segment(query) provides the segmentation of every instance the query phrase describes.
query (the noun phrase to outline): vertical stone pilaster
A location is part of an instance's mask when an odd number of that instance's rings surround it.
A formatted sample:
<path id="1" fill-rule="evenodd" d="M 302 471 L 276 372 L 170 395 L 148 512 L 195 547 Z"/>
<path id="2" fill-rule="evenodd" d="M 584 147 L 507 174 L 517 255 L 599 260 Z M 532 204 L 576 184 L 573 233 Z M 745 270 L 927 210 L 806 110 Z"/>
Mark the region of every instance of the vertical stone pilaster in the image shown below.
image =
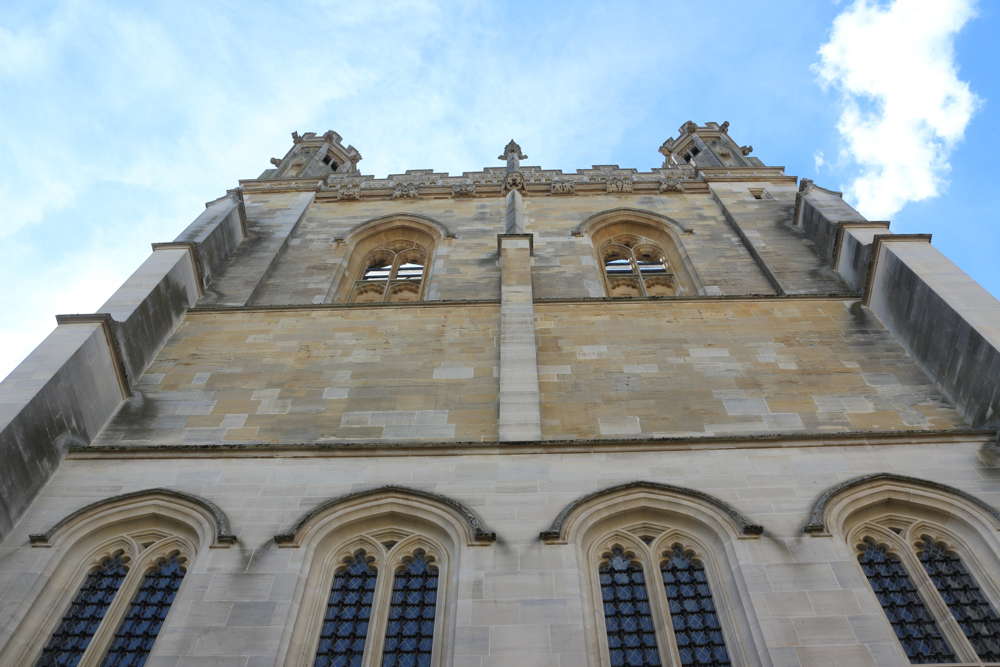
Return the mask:
<path id="1" fill-rule="evenodd" d="M 505 222 L 505 235 L 522 235 L 525 233 L 524 222 L 524 207 L 523 198 L 520 192 L 515 189 L 511 189 L 506 195 Z"/>
<path id="2" fill-rule="evenodd" d="M 541 440 L 539 395 L 530 258 L 532 250 L 532 238 L 530 234 L 498 234 L 498 245 L 501 261 L 500 368 L 499 419 L 499 440 L 504 441 Z"/>

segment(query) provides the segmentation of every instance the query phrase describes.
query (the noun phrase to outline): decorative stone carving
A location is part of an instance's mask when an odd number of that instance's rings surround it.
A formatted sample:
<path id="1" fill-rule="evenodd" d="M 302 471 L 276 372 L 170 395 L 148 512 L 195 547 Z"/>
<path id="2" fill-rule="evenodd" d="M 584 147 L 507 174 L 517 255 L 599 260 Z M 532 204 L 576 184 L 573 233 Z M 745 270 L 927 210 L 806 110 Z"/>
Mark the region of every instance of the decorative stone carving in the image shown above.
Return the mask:
<path id="1" fill-rule="evenodd" d="M 474 183 L 460 183 L 452 186 L 452 196 L 456 198 L 470 198 L 475 196 L 476 191 L 476 187 Z"/>
<path id="2" fill-rule="evenodd" d="M 697 126 L 694 122 L 689 120 L 682 125 L 680 129 L 681 132 L 685 132 L 689 134 L 694 134 L 697 130 Z"/>
<path id="3" fill-rule="evenodd" d="M 523 193 L 525 192 L 525 184 L 523 174 L 519 171 L 512 171 L 505 176 L 502 192 L 505 196 L 510 190 L 517 190 Z"/>
<path id="4" fill-rule="evenodd" d="M 730 124 L 729 121 L 725 121 L 721 124 L 720 129 L 721 133 L 726 133 L 728 132 L 728 128 Z"/>
<path id="5" fill-rule="evenodd" d="M 276 167 L 280 167 L 281 163 L 282 163 L 282 159 L 276 158 L 271 158 L 270 161 L 271 164 Z"/>
<path id="6" fill-rule="evenodd" d="M 807 194 L 811 189 L 813 184 L 813 180 L 804 178 L 800 180 L 799 192 L 803 194 Z"/>
<path id="7" fill-rule="evenodd" d="M 659 192 L 676 192 L 680 193 L 684 191 L 684 187 L 681 180 L 678 176 L 672 175 L 664 179 L 660 180 Z"/>
<path id="8" fill-rule="evenodd" d="M 752 145 L 748 145 L 740 147 L 740 151 L 743 156 L 748 156 L 753 150 L 753 149 Z"/>
<path id="9" fill-rule="evenodd" d="M 419 186 L 415 183 L 396 182 L 394 186 L 392 197 L 393 199 L 402 198 L 414 198 L 418 197 Z"/>
<path id="10" fill-rule="evenodd" d="M 335 192 L 339 200 L 355 200 L 360 199 L 361 195 L 362 184 L 360 180 L 352 180 L 345 179 L 343 175 L 335 173 L 329 175 L 326 180 L 326 185 Z"/>
<path id="11" fill-rule="evenodd" d="M 609 193 L 633 193 L 633 183 L 631 178 L 619 175 L 609 174 L 606 180 L 606 191 Z"/>
<path id="12" fill-rule="evenodd" d="M 523 154 L 519 145 L 512 139 L 505 148 L 503 153 L 498 158 L 507 162 L 508 167 L 518 167 L 520 159 L 527 159 L 527 156 Z"/>
<path id="13" fill-rule="evenodd" d="M 291 134 L 293 141 L 293 143 L 298 144 L 302 137 L 301 137 L 297 131 L 293 131 Z"/>
<path id="14" fill-rule="evenodd" d="M 552 180 L 550 194 L 575 194 L 575 182 L 567 180 Z"/>

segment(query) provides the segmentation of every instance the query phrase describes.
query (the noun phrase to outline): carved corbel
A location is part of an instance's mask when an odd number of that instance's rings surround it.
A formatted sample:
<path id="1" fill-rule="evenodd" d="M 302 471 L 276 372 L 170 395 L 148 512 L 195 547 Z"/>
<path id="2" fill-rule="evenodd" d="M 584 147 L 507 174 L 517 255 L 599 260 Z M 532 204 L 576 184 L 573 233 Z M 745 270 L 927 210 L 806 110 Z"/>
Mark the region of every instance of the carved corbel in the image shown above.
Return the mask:
<path id="1" fill-rule="evenodd" d="M 392 197 L 393 199 L 402 198 L 414 198 L 418 197 L 419 186 L 415 183 L 407 183 L 404 182 L 400 183 L 395 183 Z"/>
<path id="2" fill-rule="evenodd" d="M 550 193 L 554 195 L 575 194 L 575 182 L 568 180 L 552 180 Z"/>
<path id="3" fill-rule="evenodd" d="M 460 183 L 452 186 L 452 196 L 455 198 L 470 198 L 475 196 L 476 190 L 476 185 L 473 183 Z"/>

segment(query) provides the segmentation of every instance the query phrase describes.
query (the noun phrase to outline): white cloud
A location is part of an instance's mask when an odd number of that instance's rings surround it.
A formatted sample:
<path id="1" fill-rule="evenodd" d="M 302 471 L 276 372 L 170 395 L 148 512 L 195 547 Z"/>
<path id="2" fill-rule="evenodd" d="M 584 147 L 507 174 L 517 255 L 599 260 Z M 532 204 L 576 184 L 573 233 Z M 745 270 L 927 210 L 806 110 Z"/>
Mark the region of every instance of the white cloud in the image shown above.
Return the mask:
<path id="1" fill-rule="evenodd" d="M 813 156 L 815 168 L 817 172 L 826 164 L 826 162 L 823 151 L 817 149 Z"/>
<path id="2" fill-rule="evenodd" d="M 861 167 L 861 173 L 845 190 L 862 213 L 874 219 L 889 219 L 907 203 L 937 196 L 947 184 L 948 160 L 980 102 L 967 83 L 959 80 L 954 51 L 954 36 L 975 14 L 972 0 L 897 0 L 886 6 L 858 0 L 835 19 L 829 41 L 820 48 L 821 62 L 814 66 L 823 86 L 834 86 L 841 94 L 842 109 L 837 127 L 845 142 L 842 157 L 855 160 Z"/>

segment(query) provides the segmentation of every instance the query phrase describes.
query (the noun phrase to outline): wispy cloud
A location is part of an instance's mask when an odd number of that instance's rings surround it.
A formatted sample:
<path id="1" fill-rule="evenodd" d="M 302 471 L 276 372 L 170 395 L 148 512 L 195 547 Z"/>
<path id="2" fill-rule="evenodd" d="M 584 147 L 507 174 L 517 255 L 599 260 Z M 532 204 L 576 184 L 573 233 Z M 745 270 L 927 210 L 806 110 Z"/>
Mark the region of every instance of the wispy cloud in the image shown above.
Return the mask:
<path id="1" fill-rule="evenodd" d="M 955 61 L 954 39 L 959 30 L 975 15 L 973 0 L 895 0 L 887 6 L 866 0 L 857 0 L 835 19 L 829 41 L 820 48 L 821 61 L 814 67 L 822 84 L 840 91 L 842 107 L 838 128 L 844 141 L 841 159 L 855 161 L 861 168 L 861 173 L 845 190 L 861 212 L 874 219 L 889 219 L 907 203 L 937 196 L 947 185 L 948 159 L 981 101 L 959 77 Z"/>

